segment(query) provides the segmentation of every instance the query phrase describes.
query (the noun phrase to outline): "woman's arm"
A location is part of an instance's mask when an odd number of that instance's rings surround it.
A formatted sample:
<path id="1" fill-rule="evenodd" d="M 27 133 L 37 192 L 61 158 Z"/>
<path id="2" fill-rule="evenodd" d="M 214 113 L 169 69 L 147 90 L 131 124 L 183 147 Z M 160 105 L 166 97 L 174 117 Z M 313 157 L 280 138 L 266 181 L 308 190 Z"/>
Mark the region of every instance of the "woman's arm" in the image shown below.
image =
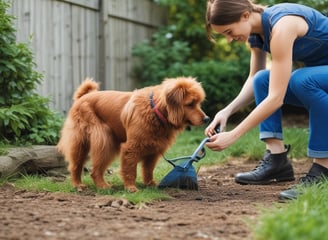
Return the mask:
<path id="1" fill-rule="evenodd" d="M 258 71 L 266 68 L 266 53 L 263 51 L 257 48 L 251 48 L 250 69 L 249 75 L 240 92 L 238 95 L 226 108 L 229 109 L 230 115 L 231 115 L 252 102 L 254 98 L 253 87 L 253 78 L 254 76 Z"/>
<path id="2" fill-rule="evenodd" d="M 277 110 L 283 103 L 292 69 L 292 51 L 294 42 L 297 37 L 306 34 L 307 25 L 303 18 L 295 16 L 286 16 L 279 20 L 273 29 L 270 44 L 272 59 L 271 69 L 270 73 L 269 94 L 238 126 L 229 132 L 224 133 L 213 136 L 207 146 L 213 150 L 222 150 L 226 148 L 236 141 L 241 136 L 264 120 Z"/>
<path id="3" fill-rule="evenodd" d="M 307 30 L 307 24 L 303 18 L 295 16 L 287 16 L 282 18 L 277 22 L 272 31 L 272 35 L 270 45 L 272 60 L 270 72 L 270 78 L 268 95 L 249 115 L 241 124 L 234 129 L 234 134 L 236 134 L 236 138 L 238 138 L 264 120 L 282 106 L 291 74 L 292 68 L 292 61 L 293 45 L 296 38 L 305 34 Z"/>
<path id="4" fill-rule="evenodd" d="M 254 99 L 253 94 L 253 77 L 257 71 L 262 70 L 260 69 L 265 69 L 266 63 L 266 53 L 258 48 L 252 48 L 251 51 L 250 66 L 250 70 L 249 75 L 242 88 L 240 92 L 234 100 L 223 109 L 216 114 L 213 120 L 205 130 L 205 135 L 210 136 L 215 135 L 215 127 L 220 124 L 220 132 L 225 131 L 227 121 L 230 116 L 239 110 L 251 103 Z"/>

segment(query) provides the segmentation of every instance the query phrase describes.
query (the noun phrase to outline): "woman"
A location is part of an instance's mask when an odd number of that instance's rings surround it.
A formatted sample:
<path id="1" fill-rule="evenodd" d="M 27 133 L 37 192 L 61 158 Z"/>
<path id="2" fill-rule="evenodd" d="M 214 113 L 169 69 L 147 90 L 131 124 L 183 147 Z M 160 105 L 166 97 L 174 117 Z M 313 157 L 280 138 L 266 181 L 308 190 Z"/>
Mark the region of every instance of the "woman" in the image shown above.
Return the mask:
<path id="1" fill-rule="evenodd" d="M 215 118 L 205 130 L 205 134 L 211 138 L 206 147 L 216 151 L 220 151 L 228 147 L 247 132 L 256 126 L 260 124 L 260 139 L 265 142 L 267 150 L 258 166 L 250 172 L 238 173 L 235 178 L 236 182 L 242 184 L 264 184 L 274 181 L 290 181 L 294 180 L 293 168 L 287 158 L 289 146 L 284 145 L 283 140 L 281 117 L 281 106 L 285 103 L 305 107 L 309 113 L 309 133 L 308 156 L 313 158 L 313 164 L 307 175 L 300 179 L 300 183 L 314 183 L 322 181 L 322 176 L 328 176 L 328 110 L 328 18 L 312 8 L 297 4 L 283 3 L 268 7 L 255 4 L 249 0 L 208 0 L 206 16 L 206 28 L 209 39 L 213 41 L 213 32 L 224 35 L 229 42 L 236 41 L 249 43 L 251 52 L 249 76 L 237 97 L 228 105 L 216 114 Z M 229 117 L 237 111 L 252 102 L 255 97 L 256 106 L 250 114 L 238 125 L 230 131 L 224 131 Z M 280 198 L 292 199 L 297 197 L 297 193 L 293 188 L 280 193 Z M 304 67 L 293 71 L 293 61 L 303 62 Z M 271 55 L 271 65 L 270 70 L 266 70 L 267 53 Z M 220 125 L 220 133 L 215 135 L 215 129 L 216 125 Z"/>

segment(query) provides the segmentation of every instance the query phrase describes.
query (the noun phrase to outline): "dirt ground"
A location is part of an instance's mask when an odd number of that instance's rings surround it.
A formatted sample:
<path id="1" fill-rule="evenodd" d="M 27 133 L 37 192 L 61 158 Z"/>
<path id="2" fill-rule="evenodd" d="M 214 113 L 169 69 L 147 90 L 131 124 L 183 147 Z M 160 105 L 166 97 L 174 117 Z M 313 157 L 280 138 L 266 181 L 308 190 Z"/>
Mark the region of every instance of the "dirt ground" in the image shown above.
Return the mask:
<path id="1" fill-rule="evenodd" d="M 256 164 L 234 160 L 225 165 L 208 168 L 200 168 L 198 175 L 199 191 L 168 190 L 173 200 L 163 201 L 157 201 L 150 204 L 138 205 L 133 205 L 125 200 L 119 199 L 114 199 L 110 196 L 89 196 L 74 194 L 53 193 L 45 192 L 33 192 L 15 189 L 12 185 L 7 184 L 0 187 L 0 239 L 43 239 L 78 239 L 82 240 L 95 239 L 206 239 L 252 239 L 249 223 L 256 220 L 261 208 L 271 206 L 278 201 L 277 194 L 292 184 L 293 182 L 273 184 L 264 186 L 247 186 L 239 185 L 234 182 L 234 174 L 241 171 L 247 171 L 253 168 Z M 298 161 L 293 163 L 297 178 L 306 173 L 310 165 L 310 161 Z"/>
<path id="2" fill-rule="evenodd" d="M 110 196 L 99 196 L 42 192 L 33 192 L 17 189 L 13 186 L 8 184 L 0 186 L 0 239 L 19 240 L 77 239 L 81 240 L 110 239 L 120 240 L 139 239 L 152 240 L 161 239 L 192 239 L 199 240 L 203 239 L 238 240 L 252 239 L 251 232 L 251 224 L 255 223 L 262 208 L 269 207 L 278 202 L 278 193 L 297 182 L 279 183 L 261 186 L 239 185 L 234 182 L 234 175 L 239 172 L 252 170 L 257 163 L 234 159 L 227 164 L 208 168 L 201 167 L 198 173 L 199 191 L 168 190 L 172 200 L 151 202 L 150 204 L 134 205 L 123 199 L 114 199 Z M 310 169 L 311 162 L 307 160 L 293 161 L 296 180 Z M 299 116 L 285 119 L 285 124 L 307 127 L 307 118 L 301 115 Z"/>

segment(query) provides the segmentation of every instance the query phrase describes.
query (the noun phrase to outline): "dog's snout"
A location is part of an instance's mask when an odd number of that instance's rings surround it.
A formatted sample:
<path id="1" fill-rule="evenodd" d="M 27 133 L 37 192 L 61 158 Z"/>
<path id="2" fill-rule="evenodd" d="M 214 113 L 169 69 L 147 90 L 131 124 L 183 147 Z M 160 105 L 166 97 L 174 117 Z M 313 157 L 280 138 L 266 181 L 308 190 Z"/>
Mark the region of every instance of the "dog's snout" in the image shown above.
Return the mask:
<path id="1" fill-rule="evenodd" d="M 208 123 L 210 121 L 210 117 L 206 116 L 203 118 L 203 122 L 206 123 Z"/>

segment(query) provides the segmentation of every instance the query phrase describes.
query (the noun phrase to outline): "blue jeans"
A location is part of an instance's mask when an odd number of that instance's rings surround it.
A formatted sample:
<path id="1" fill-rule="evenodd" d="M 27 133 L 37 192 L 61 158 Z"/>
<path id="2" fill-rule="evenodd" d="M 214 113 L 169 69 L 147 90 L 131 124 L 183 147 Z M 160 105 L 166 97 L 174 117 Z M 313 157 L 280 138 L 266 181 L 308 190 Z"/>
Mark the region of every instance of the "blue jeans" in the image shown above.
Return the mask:
<path id="1" fill-rule="evenodd" d="M 289 82 L 287 91 L 284 99 L 284 103 L 304 107 L 308 110 L 309 116 L 309 131 L 308 156 L 314 158 L 328 158 L 328 65 L 323 66 L 306 67 L 295 70 L 292 74 Z M 282 124 L 282 114 L 281 109 L 279 109 L 260 124 L 260 139 L 263 140 L 269 138 L 283 139 Z M 253 82 L 255 100 L 257 105 L 268 96 L 269 76 L 269 70 L 260 70 L 254 77 L 254 84 Z"/>

